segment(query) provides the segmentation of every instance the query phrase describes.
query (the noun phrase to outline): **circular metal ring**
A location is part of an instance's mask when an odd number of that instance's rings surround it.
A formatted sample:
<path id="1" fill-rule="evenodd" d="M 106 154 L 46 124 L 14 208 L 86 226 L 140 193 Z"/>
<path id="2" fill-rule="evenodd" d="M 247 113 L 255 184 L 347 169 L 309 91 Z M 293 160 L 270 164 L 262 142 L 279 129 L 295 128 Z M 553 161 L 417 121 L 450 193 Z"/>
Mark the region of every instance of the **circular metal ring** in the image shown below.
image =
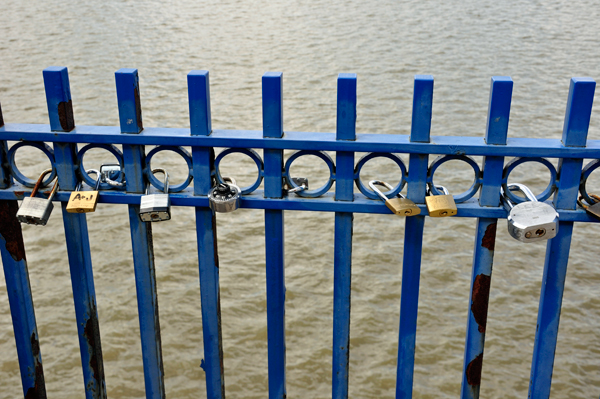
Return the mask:
<path id="1" fill-rule="evenodd" d="M 582 173 L 580 182 L 579 191 L 581 195 L 585 200 L 589 204 L 594 204 L 595 202 L 589 195 L 587 191 L 587 181 L 592 172 L 596 170 L 600 165 L 600 160 L 597 159 L 590 162 L 582 169 Z"/>
<path id="2" fill-rule="evenodd" d="M 466 155 L 450 154 L 452 155 L 442 155 L 437 157 L 430 165 L 428 170 L 427 181 L 430 192 L 434 195 L 443 195 L 444 193 L 437 189 L 433 183 L 433 177 L 437 168 L 447 161 L 454 160 L 459 160 L 464 162 L 471 166 L 474 172 L 474 181 L 470 188 L 464 192 L 453 196 L 455 203 L 462 203 L 473 197 L 479 189 L 482 180 L 481 171 L 476 161 L 472 158 Z"/>
<path id="3" fill-rule="evenodd" d="M 29 178 L 20 172 L 20 171 L 16 165 L 15 158 L 16 151 L 20 148 L 26 146 L 30 146 L 41 150 L 48 158 L 51 164 L 52 171 L 49 176 L 41 183 L 40 187 L 46 187 L 56 176 L 56 169 L 53 149 L 43 142 L 19 142 L 11 147 L 8 153 L 8 160 L 12 176 L 20 183 L 27 187 L 31 188 L 35 186 L 37 181 Z"/>
<path id="4" fill-rule="evenodd" d="M 355 168 L 354 175 L 355 183 L 360 192 L 368 198 L 373 199 L 380 199 L 376 193 L 363 184 L 360 178 L 361 169 L 368 161 L 374 158 L 381 157 L 390 159 L 396 163 L 399 167 L 401 172 L 401 177 L 399 183 L 390 191 L 382 193 L 389 198 L 397 196 L 402 190 L 406 183 L 407 171 L 406 167 L 401 159 L 396 155 L 389 153 L 376 153 L 370 153 L 362 157 L 358 162 Z"/>
<path id="5" fill-rule="evenodd" d="M 502 188 L 506 196 L 515 204 L 521 203 L 526 201 L 526 199 L 515 195 L 507 188 L 509 175 L 517 166 L 527 162 L 537 162 L 547 167 L 551 175 L 549 184 L 543 192 L 535 197 L 538 201 L 542 202 L 548 199 L 556 189 L 556 184 L 557 172 L 554 166 L 551 162 L 544 158 L 538 157 L 519 157 L 513 159 L 509 162 L 506 165 L 503 172 Z"/>
<path id="6" fill-rule="evenodd" d="M 170 186 L 168 192 L 173 193 L 182 191 L 189 186 L 193 178 L 193 167 L 191 154 L 184 148 L 180 146 L 155 146 L 147 155 L 145 160 L 146 168 L 145 172 L 147 178 L 151 185 L 158 189 L 159 191 L 164 192 L 164 183 L 157 179 L 152 172 L 151 161 L 152 157 L 157 153 L 161 151 L 172 151 L 178 154 L 186 161 L 188 168 L 188 175 L 185 181 L 178 185 Z"/>
<path id="7" fill-rule="evenodd" d="M 308 197 L 312 198 L 321 196 L 329 190 L 335 180 L 335 165 L 333 160 L 327 153 L 319 151 L 309 150 L 300 150 L 291 155 L 286 162 L 284 170 L 284 176 L 288 182 L 292 189 L 299 187 L 293 180 L 290 174 L 291 165 L 299 157 L 307 155 L 313 155 L 323 160 L 328 167 L 330 172 L 329 179 L 326 184 L 319 188 L 314 190 L 303 190 L 295 192 L 295 194 L 301 197 Z"/>
<path id="8" fill-rule="evenodd" d="M 255 151 L 251 149 L 239 148 L 230 148 L 223 151 L 215 158 L 214 165 L 216 173 L 216 178 L 219 184 L 225 182 L 223 178 L 220 173 L 220 163 L 224 157 L 230 154 L 235 153 L 241 153 L 246 155 L 252 159 L 255 163 L 257 167 L 258 171 L 258 175 L 256 181 L 252 185 L 240 188 L 241 194 L 245 195 L 251 193 L 257 189 L 260 185 L 263 179 L 264 173 L 264 169 L 263 162 L 259 154 Z"/>
<path id="9" fill-rule="evenodd" d="M 77 155 L 79 162 L 78 167 L 78 171 L 83 181 L 91 187 L 95 187 L 97 183 L 97 179 L 93 180 L 84 169 L 83 164 L 83 160 L 86 152 L 95 148 L 99 148 L 110 152 L 116 159 L 119 164 L 122 172 L 124 169 L 123 153 L 117 147 L 111 144 L 88 144 L 79 150 Z M 125 183 L 121 187 L 112 185 L 108 184 L 110 183 L 103 182 L 98 185 L 98 189 L 105 190 L 115 188 L 123 190 L 125 189 Z M 120 174 L 118 178 L 120 180 L 122 176 Z"/>

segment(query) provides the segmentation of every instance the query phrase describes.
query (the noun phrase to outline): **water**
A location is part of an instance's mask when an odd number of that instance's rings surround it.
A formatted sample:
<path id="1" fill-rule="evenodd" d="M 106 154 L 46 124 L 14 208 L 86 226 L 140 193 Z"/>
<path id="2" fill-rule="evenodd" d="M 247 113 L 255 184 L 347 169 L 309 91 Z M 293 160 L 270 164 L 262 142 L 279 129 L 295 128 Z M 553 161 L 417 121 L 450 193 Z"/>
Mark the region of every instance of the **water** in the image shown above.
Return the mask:
<path id="1" fill-rule="evenodd" d="M 358 133 L 407 134 L 410 130 L 413 75 L 432 74 L 435 78 L 432 135 L 483 136 L 485 129 L 491 75 L 510 75 L 515 83 L 508 136 L 560 138 L 571 76 L 600 77 L 597 22 L 600 9 L 595 1 L 445 1 L 247 2 L 187 1 L 21 2 L 5 0 L 0 18 L 0 96 L 5 122 L 48 123 L 41 70 L 50 65 L 68 66 L 77 125 L 119 125 L 113 73 L 121 67 L 139 68 L 144 126 L 188 127 L 186 75 L 192 69 L 210 69 L 213 127 L 221 129 L 261 129 L 261 77 L 267 70 L 284 72 L 284 125 L 286 130 L 335 132 L 336 74 L 343 72 L 358 73 Z M 350 397 L 377 398 L 394 396 L 404 222 L 391 216 L 355 214 L 350 371 Z M 414 390 L 418 398 L 451 398 L 459 395 L 469 290 L 475 220 L 460 219 L 426 220 L 419 309 Z M 331 375 L 333 254 L 333 214 L 286 211 L 286 320 L 288 397 L 330 397 Z M 267 357 L 263 211 L 241 210 L 218 218 L 225 380 L 228 398 L 263 398 L 267 396 Z M 521 245 L 509 237 L 503 221 L 499 222 L 481 388 L 482 398 L 524 397 L 527 393 L 545 249 L 543 244 Z M 88 218 L 108 393 L 110 398 L 141 398 L 145 396 L 129 229 L 125 206 L 101 204 Z M 167 397 L 172 398 L 205 398 L 204 374 L 199 366 L 203 355 L 195 230 L 192 208 L 173 208 L 173 221 L 153 226 Z M 49 398 L 80 398 L 84 394 L 70 281 L 60 214 L 56 210 L 47 228 L 23 227 Z M 593 224 L 575 227 L 564 298 L 552 390 L 553 397 L 595 397 L 600 389 L 600 301 L 596 293 L 600 278 L 594 237 L 600 232 Z M 19 398 L 22 390 L 3 274 L 0 281 L 0 398 Z M 473 172 L 458 163 L 435 174 L 454 193 L 467 189 Z M 246 185 L 255 178 L 252 162 L 234 155 L 223 163 L 223 170 Z M 545 187 L 548 174 L 543 167 L 519 168 L 511 178 L 528 184 L 538 193 Z M 326 178 L 325 166 L 306 158 L 294 165 L 294 175 L 305 175 L 317 186 Z M 395 169 L 380 161 L 367 165 L 365 176 L 397 182 Z M 184 178 L 182 160 L 162 154 L 152 164 L 167 167 L 176 181 Z M 31 153 L 23 152 L 17 162 L 31 177 L 44 167 Z M 111 157 L 96 150 L 85 157 L 88 169 Z M 593 112 L 589 138 L 600 139 L 598 111 Z M 594 176 L 589 187 L 599 186 Z"/>

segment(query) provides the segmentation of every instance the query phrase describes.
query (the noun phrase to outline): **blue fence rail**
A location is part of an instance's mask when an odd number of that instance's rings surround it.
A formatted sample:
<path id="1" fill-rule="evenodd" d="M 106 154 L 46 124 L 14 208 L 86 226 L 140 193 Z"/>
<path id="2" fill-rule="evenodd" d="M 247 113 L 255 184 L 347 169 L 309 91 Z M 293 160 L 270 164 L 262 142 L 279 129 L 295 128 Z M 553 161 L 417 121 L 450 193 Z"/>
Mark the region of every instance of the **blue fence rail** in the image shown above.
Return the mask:
<path id="1" fill-rule="evenodd" d="M 268 72 L 263 77 L 263 131 L 212 130 L 208 71 L 191 71 L 188 76 L 190 129 L 143 128 L 137 69 L 121 69 L 115 73 L 120 127 L 75 126 L 67 69 L 63 67 L 50 67 L 43 71 L 50 125 L 4 123 L 0 112 L 0 246 L 15 336 L 25 398 L 46 398 L 41 355 L 21 229 L 16 217 L 18 201 L 31 193 L 35 182 L 21 173 L 15 163 L 15 151 L 24 146 L 33 146 L 43 151 L 52 164 L 52 173 L 44 182 L 45 187 L 57 175 L 60 187 L 53 201 L 61 203 L 75 305 L 86 398 L 107 397 L 86 215 L 66 212 L 66 202 L 81 180 L 93 188 L 95 181 L 83 171 L 82 160 L 87 151 L 96 147 L 110 151 L 117 159 L 127 180 L 124 190 L 109 190 L 106 182 L 100 185 L 99 203 L 128 204 L 136 283 L 146 398 L 165 398 L 151 223 L 139 220 L 140 199 L 149 183 L 161 190 L 164 184 L 151 173 L 152 156 L 161 151 L 174 151 L 186 159 L 190 174 L 183 183 L 169 188 L 172 206 L 195 206 L 201 300 L 207 397 L 225 398 L 220 312 L 218 253 L 215 226 L 216 216 L 209 206 L 208 192 L 220 180 L 219 161 L 229 153 L 240 152 L 250 156 L 258 166 L 258 178 L 253 185 L 241 188 L 243 208 L 264 209 L 265 215 L 269 398 L 286 398 L 284 210 L 335 212 L 334 297 L 332 381 L 332 398 L 348 398 L 352 239 L 353 213 L 391 213 L 360 178 L 361 169 L 370 159 L 385 157 L 397 163 L 403 173 L 398 184 L 389 195 L 394 196 L 407 186 L 407 197 L 418 205 L 422 214 L 406 218 L 397 365 L 396 398 L 412 398 L 420 272 L 424 225 L 428 215 L 425 198 L 437 167 L 450 160 L 466 161 L 474 170 L 474 185 L 464 193 L 455 195 L 459 217 L 477 218 L 463 372 L 461 398 L 479 398 L 489 297 L 497 222 L 507 217 L 507 209 L 501 200 L 501 186 L 517 202 L 523 201 L 505 189 L 512 169 L 526 162 L 541 163 L 550 169 L 551 181 L 538 200 L 551 202 L 559 213 L 559 232 L 547 245 L 529 389 L 529 398 L 549 398 L 565 277 L 574 222 L 598 222 L 576 204 L 579 194 L 591 202 L 585 187 L 588 176 L 600 165 L 600 142 L 587 139 L 596 82 L 587 78 L 571 79 L 562 139 L 507 138 L 513 83 L 509 77 L 492 77 L 485 137 L 430 137 L 434 77 L 426 75 L 415 76 L 411 135 L 356 134 L 356 74 L 339 74 L 336 133 L 286 132 L 283 125 L 283 74 Z M 325 186 L 288 195 L 283 187 L 283 177 L 289 180 L 291 163 L 303 155 L 316 155 L 325 161 L 331 173 Z M 396 154 L 409 154 L 408 168 Z M 545 158 L 559 158 L 558 170 Z M 283 150 L 298 150 L 285 161 Z M 355 152 L 370 153 L 356 163 Z M 214 147 L 228 148 L 215 158 Z M 481 166 L 469 156 L 484 156 Z M 251 149 L 264 149 L 264 159 Z M 325 151 L 335 151 L 335 162 Z M 440 155 L 430 164 L 429 154 Z M 37 195 L 48 196 L 49 188 Z M 146 146 L 155 146 L 146 154 Z M 593 159 L 584 167 L 584 159 Z M 191 154 L 182 147 L 192 147 Z M 335 192 L 329 191 L 335 181 Z"/>

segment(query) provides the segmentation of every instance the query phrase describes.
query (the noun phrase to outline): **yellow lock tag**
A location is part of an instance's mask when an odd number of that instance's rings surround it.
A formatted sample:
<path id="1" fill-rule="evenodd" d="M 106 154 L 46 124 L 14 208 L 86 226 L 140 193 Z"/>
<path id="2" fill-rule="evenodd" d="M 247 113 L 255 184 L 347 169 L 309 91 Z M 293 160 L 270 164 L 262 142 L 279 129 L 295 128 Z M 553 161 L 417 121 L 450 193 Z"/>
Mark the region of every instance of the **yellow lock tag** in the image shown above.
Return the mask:
<path id="1" fill-rule="evenodd" d="M 98 199 L 98 191 L 76 191 L 71 193 L 69 200 L 66 207 L 67 212 L 72 213 L 82 213 L 95 212 L 96 207 Z"/>

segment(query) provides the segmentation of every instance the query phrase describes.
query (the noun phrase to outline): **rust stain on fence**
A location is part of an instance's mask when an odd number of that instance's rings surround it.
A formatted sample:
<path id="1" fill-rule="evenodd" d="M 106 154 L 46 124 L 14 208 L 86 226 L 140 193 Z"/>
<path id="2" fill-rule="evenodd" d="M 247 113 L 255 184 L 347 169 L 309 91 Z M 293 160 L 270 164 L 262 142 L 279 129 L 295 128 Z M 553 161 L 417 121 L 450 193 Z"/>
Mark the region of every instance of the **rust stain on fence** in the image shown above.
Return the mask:
<path id="1" fill-rule="evenodd" d="M 497 223 L 491 223 L 487 228 L 481 243 L 482 247 L 494 252 L 495 246 L 496 233 L 497 227 Z"/>
<path id="2" fill-rule="evenodd" d="M 16 216 L 18 209 L 18 204 L 16 200 L 0 200 L 0 234 L 5 240 L 7 250 L 15 261 L 25 260 L 25 252 L 21 226 Z"/>
<path id="3" fill-rule="evenodd" d="M 35 381 L 34 386 L 28 389 L 25 395 L 25 399 L 46 399 L 45 382 L 43 372 L 43 368 L 40 357 L 40 349 L 38 340 L 35 332 L 33 332 L 30 339 L 31 346 L 35 364 Z"/>
<path id="4" fill-rule="evenodd" d="M 64 131 L 69 131 L 73 130 L 75 126 L 73 113 L 72 100 L 67 101 L 69 102 L 60 102 L 58 105 L 58 111 L 59 121 L 61 126 Z"/>
<path id="5" fill-rule="evenodd" d="M 473 284 L 471 311 L 475 319 L 479 326 L 477 330 L 481 333 L 485 333 L 487 318 L 491 277 L 484 274 L 477 275 Z"/>
<path id="6" fill-rule="evenodd" d="M 476 386 L 480 385 L 481 379 L 482 364 L 483 356 L 483 352 L 474 359 L 468 364 L 466 371 L 466 376 L 468 384 L 472 386 Z"/>

